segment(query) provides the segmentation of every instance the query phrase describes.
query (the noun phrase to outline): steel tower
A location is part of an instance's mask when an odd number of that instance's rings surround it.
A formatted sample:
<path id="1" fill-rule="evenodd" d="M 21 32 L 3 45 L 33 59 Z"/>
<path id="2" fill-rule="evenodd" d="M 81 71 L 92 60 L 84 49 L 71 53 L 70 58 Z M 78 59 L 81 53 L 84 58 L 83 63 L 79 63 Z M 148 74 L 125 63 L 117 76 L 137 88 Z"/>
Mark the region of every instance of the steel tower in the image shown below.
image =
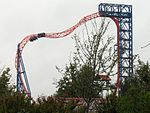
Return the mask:
<path id="1" fill-rule="evenodd" d="M 118 75 L 120 76 L 119 79 L 119 91 L 121 95 L 123 91 L 123 84 L 126 79 L 129 80 L 130 80 L 130 76 L 134 75 L 133 74 L 133 43 L 132 22 L 132 7 L 131 5 L 117 4 L 113 4 L 101 3 L 99 6 L 99 12 L 101 16 L 106 17 L 111 17 L 117 19 L 119 24 L 119 38 L 117 39 L 118 55 Z"/>

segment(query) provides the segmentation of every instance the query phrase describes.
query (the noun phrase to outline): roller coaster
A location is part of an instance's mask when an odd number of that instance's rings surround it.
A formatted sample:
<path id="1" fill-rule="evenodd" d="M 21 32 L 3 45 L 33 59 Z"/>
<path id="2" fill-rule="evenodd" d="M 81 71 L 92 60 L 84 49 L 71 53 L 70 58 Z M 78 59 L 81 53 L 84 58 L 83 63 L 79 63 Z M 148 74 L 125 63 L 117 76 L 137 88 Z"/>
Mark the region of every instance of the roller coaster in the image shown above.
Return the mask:
<path id="1" fill-rule="evenodd" d="M 53 33 L 44 33 L 32 34 L 27 36 L 19 43 L 17 47 L 17 51 L 15 59 L 15 65 L 17 72 L 17 92 L 20 93 L 24 93 L 29 97 L 31 97 L 31 92 L 24 63 L 23 60 L 22 53 L 25 46 L 28 42 L 31 42 L 41 38 L 51 38 L 49 39 L 56 38 L 61 38 L 65 37 L 70 34 L 76 29 L 87 22 L 93 19 L 100 17 L 107 17 L 113 20 L 116 25 L 117 31 L 117 77 L 115 85 L 116 85 L 116 90 L 121 94 L 123 90 L 123 82 L 127 79 L 128 81 L 133 74 L 133 46 L 132 19 L 132 7 L 131 5 L 119 4 L 115 4 L 101 3 L 98 8 L 98 12 L 88 15 L 84 17 L 77 23 L 73 26 L 61 32 Z"/>

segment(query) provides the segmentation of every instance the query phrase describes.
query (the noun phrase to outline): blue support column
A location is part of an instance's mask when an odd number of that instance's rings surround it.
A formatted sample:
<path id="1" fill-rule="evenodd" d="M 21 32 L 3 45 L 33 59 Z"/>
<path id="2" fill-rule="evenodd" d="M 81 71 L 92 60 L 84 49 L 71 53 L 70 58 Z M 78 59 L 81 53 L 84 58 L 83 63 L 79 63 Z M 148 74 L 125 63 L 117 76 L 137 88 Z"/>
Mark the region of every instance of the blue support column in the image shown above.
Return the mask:
<path id="1" fill-rule="evenodd" d="M 22 57 L 21 55 L 20 60 L 21 58 L 20 62 L 22 70 L 23 77 L 24 79 L 27 92 L 25 93 L 29 93 L 27 94 L 31 96 L 31 92 L 28 80 L 27 75 L 25 69 L 25 68 Z"/>
<path id="2" fill-rule="evenodd" d="M 113 4 L 101 3 L 99 6 L 99 12 L 102 17 L 113 17 L 117 19 L 119 23 L 119 30 L 120 28 L 119 35 L 119 45 L 117 45 L 119 50 L 119 54 L 118 58 L 119 62 L 118 66 L 119 68 L 119 72 L 118 72 L 120 76 L 120 94 L 122 94 L 123 90 L 123 84 L 125 80 L 126 79 L 130 79 L 130 75 L 131 77 L 133 74 L 133 41 L 132 24 L 132 7 L 131 5 L 117 4 Z"/>
<path id="3" fill-rule="evenodd" d="M 29 96 L 31 97 L 31 93 L 30 88 L 28 81 L 28 80 L 25 69 L 23 61 L 21 54 L 20 48 L 20 44 L 18 44 L 17 59 L 17 92 L 20 93 L 24 93 Z M 23 82 L 24 81 L 26 82 Z"/>
<path id="4" fill-rule="evenodd" d="M 21 83 L 22 85 L 20 78 L 21 74 L 20 76 L 20 46 L 19 48 L 20 44 L 18 44 L 17 49 L 18 47 L 17 54 L 17 59 L 18 57 L 17 62 L 17 92 L 21 92 L 22 87 Z"/>

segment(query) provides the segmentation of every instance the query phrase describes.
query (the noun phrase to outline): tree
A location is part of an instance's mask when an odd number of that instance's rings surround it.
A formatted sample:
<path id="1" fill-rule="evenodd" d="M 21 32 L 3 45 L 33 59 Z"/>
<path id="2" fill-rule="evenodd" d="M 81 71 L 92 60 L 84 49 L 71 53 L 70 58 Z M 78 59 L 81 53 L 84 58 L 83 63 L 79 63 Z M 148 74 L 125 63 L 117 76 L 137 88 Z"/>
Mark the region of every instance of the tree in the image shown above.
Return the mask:
<path id="1" fill-rule="evenodd" d="M 150 85 L 150 67 L 148 61 L 146 64 L 140 60 L 139 59 L 139 64 L 138 64 L 136 69 L 135 70 L 135 74 L 132 79 L 131 77 L 131 82 L 125 82 L 125 86 L 128 87 L 125 92 L 125 96 L 124 94 L 123 96 L 118 98 L 117 108 L 116 108 L 118 113 L 138 113 L 136 112 L 143 113 L 149 113 L 150 111 L 150 89 L 149 91 Z"/>
<path id="2" fill-rule="evenodd" d="M 150 66 L 148 62 L 146 63 L 145 63 L 140 60 L 138 61 L 139 63 L 139 65 L 137 69 L 136 68 L 136 73 L 135 73 L 137 78 L 139 82 L 139 85 L 138 83 L 139 87 L 142 87 L 142 89 L 149 90 L 150 92 Z"/>
<path id="3" fill-rule="evenodd" d="M 87 105 L 86 109 L 86 113 L 88 113 L 90 105 L 95 99 L 96 98 L 100 98 L 101 96 L 102 89 L 103 85 L 103 81 L 102 83 L 96 75 L 105 74 L 109 76 L 115 74 L 114 69 L 116 61 L 117 61 L 115 51 L 113 51 L 112 47 L 113 37 L 106 37 L 104 36 L 108 28 L 109 22 L 103 21 L 106 19 L 103 19 L 101 24 L 99 28 L 98 28 L 96 23 L 92 23 L 94 30 L 89 35 L 89 31 L 87 25 L 85 25 L 86 31 L 86 38 L 84 37 L 80 37 L 75 34 L 74 36 L 76 51 L 72 61 L 71 61 L 69 66 L 66 66 L 65 72 L 63 73 L 63 77 L 58 83 L 58 90 L 57 92 L 58 96 L 68 97 L 72 97 L 83 98 Z"/>
<path id="4" fill-rule="evenodd" d="M 1 74 L 0 77 L 0 112 L 5 112 L 7 107 L 6 103 L 7 105 L 7 101 L 6 101 L 8 96 L 10 96 L 11 95 L 12 87 L 9 86 L 10 74 L 9 75 L 10 69 L 8 68 L 4 69 L 3 69 L 0 74 Z"/>
<path id="5" fill-rule="evenodd" d="M 150 111 L 150 92 L 146 92 L 141 90 L 141 89 L 136 88 L 138 87 L 130 87 L 130 88 L 126 94 L 127 95 L 125 95 L 121 97 L 119 97 L 117 105 L 117 113 L 139 113 L 137 112 L 142 113 L 149 113 Z"/>
<path id="6" fill-rule="evenodd" d="M 62 96 L 67 98 L 69 97 L 74 98 L 83 98 L 87 105 L 87 111 L 91 102 L 93 102 L 95 98 L 100 98 L 100 94 L 99 94 L 102 90 L 102 83 L 100 82 L 99 81 L 97 77 L 95 77 L 94 72 L 91 67 L 87 65 L 83 65 L 80 69 L 73 69 L 77 66 L 73 66 L 73 64 L 70 64 L 70 66 L 65 74 L 64 78 L 61 80 L 60 80 L 58 84 L 61 85 L 57 87 L 60 87 L 57 92 L 58 96 Z"/>
<path id="7" fill-rule="evenodd" d="M 42 96 L 40 97 L 35 101 L 32 103 L 30 113 L 77 113 L 72 110 L 75 108 L 76 104 L 77 103 L 73 100 L 67 100 L 67 101 L 62 98 L 58 98 L 54 96 L 50 96 L 46 97 Z"/>
<path id="8" fill-rule="evenodd" d="M 29 98 L 24 95 L 22 95 L 18 96 L 18 94 L 15 90 L 15 89 L 14 85 L 11 85 L 10 83 L 11 73 L 10 75 L 10 70 L 11 69 L 7 68 L 3 70 L 2 71 L 0 77 L 0 113 L 16 113 L 20 111 L 20 112 L 23 111 L 29 111 L 31 104 L 31 102 Z"/>
<path id="9" fill-rule="evenodd" d="M 117 113 L 116 109 L 117 103 L 117 101 L 118 97 L 116 95 L 112 94 L 111 95 L 107 95 L 104 101 L 102 102 L 104 103 L 98 104 L 97 104 L 96 108 L 97 106 L 97 112 L 100 113 Z"/>
<path id="10" fill-rule="evenodd" d="M 10 74 L 9 75 L 10 69 L 9 68 L 5 68 L 7 69 L 3 70 L 1 75 L 0 76 L 0 97 L 3 97 L 9 94 L 9 92 L 13 89 L 11 88 L 13 87 L 9 86 Z"/>

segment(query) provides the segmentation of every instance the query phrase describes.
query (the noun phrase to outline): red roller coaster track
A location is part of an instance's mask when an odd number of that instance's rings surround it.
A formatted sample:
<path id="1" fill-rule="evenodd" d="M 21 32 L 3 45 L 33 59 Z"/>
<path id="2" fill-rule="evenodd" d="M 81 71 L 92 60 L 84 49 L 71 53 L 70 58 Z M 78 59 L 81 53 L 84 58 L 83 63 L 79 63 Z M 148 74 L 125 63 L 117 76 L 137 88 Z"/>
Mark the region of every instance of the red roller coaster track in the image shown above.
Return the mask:
<path id="1" fill-rule="evenodd" d="M 62 38 L 72 33 L 74 30 L 88 21 L 89 21 L 96 18 L 101 17 L 101 14 L 100 16 L 99 12 L 95 13 L 94 13 L 84 17 L 76 24 L 68 29 L 65 30 L 61 32 L 55 33 L 46 33 L 32 34 L 25 37 L 19 44 L 19 49 L 18 47 L 19 53 L 21 55 L 23 50 L 25 46 L 29 41 L 33 41 L 39 38 Z M 117 18 L 111 17 L 110 18 L 115 22 L 117 29 L 117 43 L 118 47 L 120 45 L 119 42 L 119 24 Z M 29 93 L 28 90 L 27 90 L 22 78 L 21 74 L 19 77 L 20 77 L 20 82 L 21 82 L 25 92 L 27 94 Z M 19 64 L 18 51 L 17 52 L 15 60 L 15 67 L 17 68 Z M 119 87 L 119 82 L 120 74 L 118 73 L 116 83 L 116 89 L 120 88 Z M 119 48 L 118 50 L 118 57 L 119 59 L 120 58 L 119 55 Z M 118 67 L 118 71 L 119 73 L 120 68 L 119 70 L 119 65 Z M 121 60 L 118 59 L 118 65 L 119 63 L 119 61 Z M 21 70 L 20 68 L 19 70 Z"/>

